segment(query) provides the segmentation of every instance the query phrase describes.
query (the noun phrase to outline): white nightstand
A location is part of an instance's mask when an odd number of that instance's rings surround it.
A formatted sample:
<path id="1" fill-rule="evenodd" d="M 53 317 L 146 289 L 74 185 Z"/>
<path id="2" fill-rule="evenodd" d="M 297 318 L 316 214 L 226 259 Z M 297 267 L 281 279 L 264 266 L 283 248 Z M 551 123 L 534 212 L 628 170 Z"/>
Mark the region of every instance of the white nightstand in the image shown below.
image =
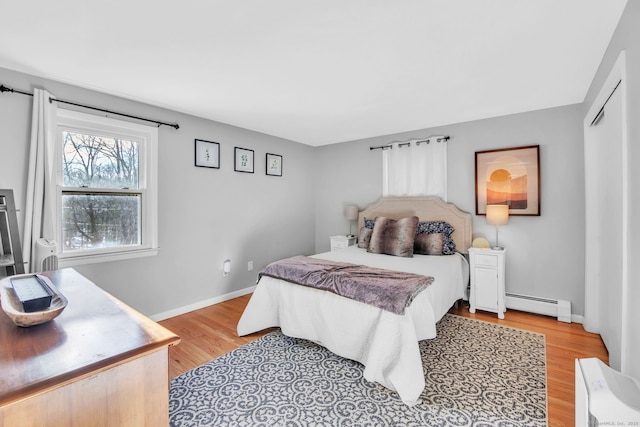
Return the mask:
<path id="1" fill-rule="evenodd" d="M 347 247 L 356 244 L 356 237 L 354 236 L 336 235 L 338 236 L 330 236 L 331 247 L 331 251 L 339 249 L 347 248 Z"/>
<path id="2" fill-rule="evenodd" d="M 497 313 L 499 319 L 504 319 L 504 312 L 506 311 L 505 300 L 505 254 L 506 250 L 501 250 L 469 248 L 470 268 L 470 312 L 475 313 L 476 309 L 493 312 Z"/>

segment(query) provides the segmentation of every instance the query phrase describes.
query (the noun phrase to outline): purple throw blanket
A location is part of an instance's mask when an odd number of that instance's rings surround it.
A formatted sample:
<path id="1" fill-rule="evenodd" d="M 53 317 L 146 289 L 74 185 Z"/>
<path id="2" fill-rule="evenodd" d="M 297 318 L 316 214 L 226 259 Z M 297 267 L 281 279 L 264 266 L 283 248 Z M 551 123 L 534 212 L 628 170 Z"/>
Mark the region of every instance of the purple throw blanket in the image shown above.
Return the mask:
<path id="1" fill-rule="evenodd" d="M 352 264 L 325 260 L 301 256 L 296 256 L 271 263 L 259 273 L 258 280 L 263 276 L 267 276 L 318 289 L 324 290 L 398 314 L 402 314 L 418 294 L 433 282 L 434 278 L 416 274 Z"/>

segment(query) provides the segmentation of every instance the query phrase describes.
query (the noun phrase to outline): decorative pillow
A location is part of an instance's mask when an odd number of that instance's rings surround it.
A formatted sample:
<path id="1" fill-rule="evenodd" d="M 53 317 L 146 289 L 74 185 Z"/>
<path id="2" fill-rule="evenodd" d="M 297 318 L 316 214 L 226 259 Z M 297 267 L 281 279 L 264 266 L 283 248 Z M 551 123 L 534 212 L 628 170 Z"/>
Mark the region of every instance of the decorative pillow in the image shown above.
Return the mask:
<path id="1" fill-rule="evenodd" d="M 414 254 L 433 255 L 442 255 L 444 239 L 444 233 L 423 233 L 416 235 L 414 245 Z"/>
<path id="2" fill-rule="evenodd" d="M 455 243 L 451 236 L 455 230 L 451 225 L 446 222 L 442 221 L 432 221 L 428 222 L 419 222 L 417 229 L 418 234 L 429 234 L 440 233 L 444 234 L 444 238 L 442 252 L 443 255 L 450 255 L 455 254 L 456 250 Z"/>
<path id="3" fill-rule="evenodd" d="M 360 248 L 368 249 L 370 242 L 371 237 L 373 230 L 372 228 L 362 227 L 359 233 L 358 242 L 357 246 Z"/>
<path id="4" fill-rule="evenodd" d="M 364 220 L 364 227 L 370 229 L 374 229 L 375 219 L 372 220 L 365 217 Z"/>
<path id="5" fill-rule="evenodd" d="M 414 243 L 419 219 L 415 216 L 396 220 L 384 217 L 377 217 L 375 223 L 368 248 L 368 252 L 381 254 L 385 254 L 404 257 L 413 257 Z"/>

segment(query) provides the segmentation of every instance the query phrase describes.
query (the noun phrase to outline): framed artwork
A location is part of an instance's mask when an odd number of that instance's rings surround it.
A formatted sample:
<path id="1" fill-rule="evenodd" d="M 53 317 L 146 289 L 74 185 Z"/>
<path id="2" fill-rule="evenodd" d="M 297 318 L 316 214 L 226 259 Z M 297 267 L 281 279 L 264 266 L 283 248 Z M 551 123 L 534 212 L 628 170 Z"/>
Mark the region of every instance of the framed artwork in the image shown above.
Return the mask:
<path id="1" fill-rule="evenodd" d="M 270 153 L 266 153 L 266 175 L 275 176 L 282 176 L 282 165 L 283 157 L 280 155 Z"/>
<path id="2" fill-rule="evenodd" d="M 234 154 L 234 170 L 238 172 L 254 173 L 254 151 L 249 149 L 239 148 L 241 147 L 235 147 Z"/>
<path id="3" fill-rule="evenodd" d="M 195 139 L 195 166 L 200 167 L 215 168 L 220 169 L 220 147 L 219 143 L 203 140 Z"/>
<path id="4" fill-rule="evenodd" d="M 476 211 L 476 215 L 486 215 L 486 204 L 504 204 L 509 206 L 509 215 L 540 216 L 540 180 L 539 145 L 528 146 L 475 152 Z"/>

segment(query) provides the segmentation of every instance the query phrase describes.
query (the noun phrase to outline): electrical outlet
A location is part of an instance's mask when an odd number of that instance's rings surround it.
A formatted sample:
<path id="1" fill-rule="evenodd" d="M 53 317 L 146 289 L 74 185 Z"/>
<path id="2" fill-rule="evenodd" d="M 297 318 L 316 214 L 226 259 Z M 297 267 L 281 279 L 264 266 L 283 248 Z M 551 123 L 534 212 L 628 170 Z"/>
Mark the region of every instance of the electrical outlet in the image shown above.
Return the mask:
<path id="1" fill-rule="evenodd" d="M 247 265 L 247 267 L 248 271 L 252 271 L 253 269 L 253 261 L 249 261 Z"/>

